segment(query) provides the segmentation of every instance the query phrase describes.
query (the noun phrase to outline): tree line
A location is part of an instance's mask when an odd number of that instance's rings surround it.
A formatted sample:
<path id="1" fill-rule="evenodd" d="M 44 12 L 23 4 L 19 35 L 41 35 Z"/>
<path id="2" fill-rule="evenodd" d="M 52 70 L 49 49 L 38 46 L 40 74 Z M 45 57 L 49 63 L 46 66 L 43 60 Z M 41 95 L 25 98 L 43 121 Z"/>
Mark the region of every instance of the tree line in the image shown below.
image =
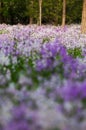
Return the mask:
<path id="1" fill-rule="evenodd" d="M 25 24 L 32 23 L 34 24 L 39 23 L 40 25 L 40 22 L 44 24 L 52 24 L 56 25 L 61 24 L 62 20 L 62 16 L 63 0 L 0 0 L 0 23 L 15 24 L 20 23 Z M 66 22 L 67 24 L 74 23 L 80 23 L 81 21 L 82 2 L 82 0 L 66 0 Z M 41 14 L 40 12 L 41 10 Z M 41 18 L 42 16 L 42 20 Z"/>
<path id="2" fill-rule="evenodd" d="M 48 1 L 44 0 L 0 0 L 0 23 L 15 24 L 19 23 L 26 24 L 37 24 L 41 25 L 42 23 L 45 24 L 50 24 L 57 25 L 59 24 L 63 26 L 64 28 L 65 24 L 77 23 L 81 23 L 82 26 L 81 27 L 82 32 L 85 33 L 86 31 L 86 0 L 46 0 Z"/>

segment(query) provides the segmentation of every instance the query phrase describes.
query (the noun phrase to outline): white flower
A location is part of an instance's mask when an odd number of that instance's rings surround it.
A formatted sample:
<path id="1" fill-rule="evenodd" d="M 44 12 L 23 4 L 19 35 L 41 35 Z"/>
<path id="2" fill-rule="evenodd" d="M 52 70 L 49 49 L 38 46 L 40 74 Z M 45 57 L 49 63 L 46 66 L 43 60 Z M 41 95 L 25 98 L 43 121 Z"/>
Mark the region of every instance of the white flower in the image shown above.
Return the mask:
<path id="1" fill-rule="evenodd" d="M 3 65 L 9 65 L 9 61 L 10 63 L 9 58 L 8 56 L 4 56 L 6 55 L 2 52 L 0 52 L 0 64 Z"/>

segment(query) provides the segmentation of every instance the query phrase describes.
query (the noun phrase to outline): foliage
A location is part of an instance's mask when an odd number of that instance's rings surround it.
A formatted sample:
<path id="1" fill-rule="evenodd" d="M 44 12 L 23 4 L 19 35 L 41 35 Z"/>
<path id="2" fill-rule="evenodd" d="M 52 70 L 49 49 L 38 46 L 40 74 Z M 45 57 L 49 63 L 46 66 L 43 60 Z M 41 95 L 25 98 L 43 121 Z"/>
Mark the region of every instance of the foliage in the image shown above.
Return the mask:
<path id="1" fill-rule="evenodd" d="M 5 22 L 6 23 L 12 24 L 21 23 L 26 24 L 30 22 L 30 18 L 34 19 L 33 20 L 33 23 L 38 23 L 39 17 L 39 4 L 38 0 L 23 0 L 25 1 L 21 0 L 2 0 L 3 5 L 4 6 L 0 7 L 0 19 L 1 23 Z M 45 24 L 52 24 L 56 25 L 61 24 L 62 14 L 62 0 L 43 0 L 42 11 L 42 23 Z M 71 23 L 80 23 L 81 21 L 82 4 L 82 0 L 67 0 L 67 10 L 66 23 L 70 24 Z"/>

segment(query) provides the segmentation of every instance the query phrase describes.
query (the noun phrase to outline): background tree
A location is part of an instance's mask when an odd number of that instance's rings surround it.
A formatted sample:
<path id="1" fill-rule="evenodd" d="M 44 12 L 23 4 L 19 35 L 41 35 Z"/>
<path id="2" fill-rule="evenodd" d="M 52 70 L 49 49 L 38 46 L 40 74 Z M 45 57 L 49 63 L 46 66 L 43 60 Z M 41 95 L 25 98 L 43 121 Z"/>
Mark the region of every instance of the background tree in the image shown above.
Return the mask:
<path id="1" fill-rule="evenodd" d="M 28 17 L 28 21 L 31 25 L 33 23 L 34 13 L 34 7 L 33 9 L 34 1 L 32 0 L 28 1 L 28 0 L 26 2 L 26 7 L 27 11 L 26 14 Z"/>
<path id="2" fill-rule="evenodd" d="M 83 0 L 83 7 L 82 14 L 82 18 L 81 29 L 82 33 L 86 33 L 86 0 Z"/>
<path id="3" fill-rule="evenodd" d="M 42 0 L 39 0 L 39 24 L 41 27 L 42 21 Z"/>
<path id="4" fill-rule="evenodd" d="M 66 16 L 66 0 L 63 0 L 63 7 L 62 20 L 62 26 L 64 27 L 65 26 Z"/>
<path id="5" fill-rule="evenodd" d="M 30 22 L 29 22 L 31 24 L 33 23 L 33 16 L 30 16 Z M 30 6 L 31 6 L 32 12 L 33 12 L 33 4 L 35 4 L 33 3 L 33 0 L 31 2 Z M 33 14 L 33 13 L 32 13 Z"/>
<path id="6" fill-rule="evenodd" d="M 3 8 L 4 4 L 3 6 L 3 0 L 0 0 L 0 22 L 1 24 L 4 20 L 3 13 Z"/>
<path id="7" fill-rule="evenodd" d="M 27 22 L 31 24 L 33 23 L 37 23 L 39 14 L 37 13 L 39 13 L 39 9 L 38 4 L 39 6 L 38 0 L 26 0 L 26 4 L 25 15 L 27 17 L 28 21 Z"/>

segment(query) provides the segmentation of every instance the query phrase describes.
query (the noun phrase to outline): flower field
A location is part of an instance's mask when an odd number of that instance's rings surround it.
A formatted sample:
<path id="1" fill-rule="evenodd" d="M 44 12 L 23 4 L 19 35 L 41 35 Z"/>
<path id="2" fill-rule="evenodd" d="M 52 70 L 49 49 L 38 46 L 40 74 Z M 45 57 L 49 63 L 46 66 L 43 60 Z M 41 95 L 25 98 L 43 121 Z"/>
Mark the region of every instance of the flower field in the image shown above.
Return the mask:
<path id="1" fill-rule="evenodd" d="M 49 25 L 44 26 L 30 25 L 26 25 L 28 26 L 17 24 L 19 25 L 12 25 L 14 26 L 2 24 L 0 27 L 0 130 L 86 130 L 86 34 L 81 34 L 80 29 L 80 25 L 68 25 L 63 28 Z"/>

